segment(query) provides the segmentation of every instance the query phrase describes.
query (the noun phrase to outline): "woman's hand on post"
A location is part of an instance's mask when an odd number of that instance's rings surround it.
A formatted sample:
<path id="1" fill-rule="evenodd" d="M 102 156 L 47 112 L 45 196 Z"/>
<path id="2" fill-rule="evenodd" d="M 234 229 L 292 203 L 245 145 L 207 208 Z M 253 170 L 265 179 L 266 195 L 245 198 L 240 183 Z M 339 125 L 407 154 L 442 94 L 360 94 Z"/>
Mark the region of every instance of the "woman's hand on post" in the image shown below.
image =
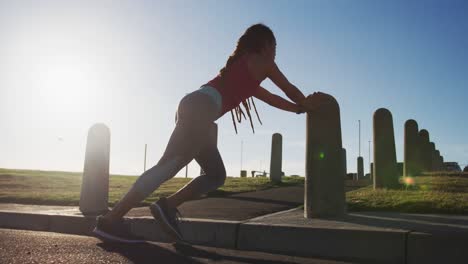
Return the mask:
<path id="1" fill-rule="evenodd" d="M 327 94 L 320 92 L 315 92 L 312 94 L 307 96 L 300 104 L 306 112 L 314 111 L 315 110 L 321 106 L 330 103 L 330 96 Z"/>
<path id="2" fill-rule="evenodd" d="M 307 111 L 305 107 L 301 104 L 300 103 L 295 105 L 297 106 L 296 114 L 301 114 L 306 112 Z"/>
<path id="3" fill-rule="evenodd" d="M 301 114 L 307 112 L 307 109 L 305 105 L 307 97 L 306 99 L 306 96 L 303 100 L 296 104 L 297 107 L 296 114 Z"/>

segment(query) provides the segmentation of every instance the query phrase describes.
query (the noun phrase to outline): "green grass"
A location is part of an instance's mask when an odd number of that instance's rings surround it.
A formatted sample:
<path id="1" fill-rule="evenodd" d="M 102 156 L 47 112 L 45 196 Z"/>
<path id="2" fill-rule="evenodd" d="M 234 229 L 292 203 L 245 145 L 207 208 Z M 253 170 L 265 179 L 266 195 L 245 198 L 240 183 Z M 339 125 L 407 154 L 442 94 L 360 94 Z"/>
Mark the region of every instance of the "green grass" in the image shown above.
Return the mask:
<path id="1" fill-rule="evenodd" d="M 372 186 L 364 187 L 345 193 L 349 211 L 390 211 L 420 213 L 439 213 L 468 214 L 468 174 L 459 177 L 454 175 L 444 176 L 427 176 L 415 177 L 415 184 L 411 186 L 403 186 L 399 189 L 393 190 L 386 189 L 378 190 L 373 190 Z M 22 170 L 0 169 L 0 202 L 31 204 L 64 205 L 78 205 L 81 183 L 81 173 Z M 271 188 L 290 186 L 304 186 L 304 177 L 293 176 L 295 177 L 284 177 L 282 183 L 278 184 L 271 183 L 268 178 L 250 178 L 228 177 L 224 186 L 207 195 L 211 197 L 220 197 L 236 193 L 263 190 Z M 120 175 L 110 175 L 109 202 L 111 206 L 126 193 L 137 178 Z M 141 204 L 146 205 L 162 197 L 169 196 L 192 179 L 174 178 L 164 184 Z M 366 182 L 347 182 L 345 186 L 361 185 Z"/>
<path id="2" fill-rule="evenodd" d="M 357 190 L 351 191 L 346 194 L 346 198 L 349 211 L 392 211 L 412 213 L 437 213 L 460 214 L 468 214 L 468 177 L 444 176 L 422 176 L 413 178 L 415 181 L 414 185 L 407 186 L 403 186 L 399 189 L 387 189 L 373 190 L 372 186 L 368 186 Z"/>
<path id="3" fill-rule="evenodd" d="M 81 187 L 81 179 L 82 173 L 51 171 L 0 169 L 0 202 L 31 204 L 62 205 L 78 205 Z M 208 194 L 208 196 L 214 196 L 218 197 L 243 192 L 247 192 L 279 187 L 303 185 L 304 181 L 303 177 L 284 177 L 282 183 L 276 184 L 270 182 L 268 178 L 250 178 L 228 177 L 224 185 L 217 190 Z M 124 195 L 135 181 L 138 177 L 130 177 L 122 175 L 110 175 L 109 186 L 109 204 L 112 206 Z M 173 178 L 165 183 L 157 190 L 141 203 L 146 205 L 162 197 L 166 197 L 175 192 L 191 180 L 190 178 Z"/>

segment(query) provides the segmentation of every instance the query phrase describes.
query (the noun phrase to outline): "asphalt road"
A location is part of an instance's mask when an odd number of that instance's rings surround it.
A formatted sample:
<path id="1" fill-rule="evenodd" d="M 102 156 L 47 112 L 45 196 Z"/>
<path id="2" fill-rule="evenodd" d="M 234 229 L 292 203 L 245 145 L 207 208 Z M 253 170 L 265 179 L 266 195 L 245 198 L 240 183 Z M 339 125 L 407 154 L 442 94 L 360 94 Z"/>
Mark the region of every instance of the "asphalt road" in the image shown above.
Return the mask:
<path id="1" fill-rule="evenodd" d="M 4 229 L 0 229 L 0 263 L 22 264 L 31 263 L 65 263 L 69 264 L 78 263 L 160 263 L 168 264 L 173 263 L 258 263 L 262 264 L 273 263 L 281 264 L 292 263 L 316 263 L 325 264 L 350 263 L 346 262 L 313 258 L 308 258 L 258 252 L 222 249 L 218 248 L 149 242 L 144 244 L 106 244 L 93 237 L 44 232 Z"/>

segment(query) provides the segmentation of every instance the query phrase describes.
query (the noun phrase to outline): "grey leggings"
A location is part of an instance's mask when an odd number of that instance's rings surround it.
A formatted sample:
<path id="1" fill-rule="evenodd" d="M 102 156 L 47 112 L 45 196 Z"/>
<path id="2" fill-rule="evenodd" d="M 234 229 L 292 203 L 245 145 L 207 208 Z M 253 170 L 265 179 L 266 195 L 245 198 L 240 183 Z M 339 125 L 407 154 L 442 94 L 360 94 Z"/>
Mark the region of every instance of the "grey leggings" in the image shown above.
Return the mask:
<path id="1" fill-rule="evenodd" d="M 164 182 L 172 178 L 184 167 L 194 158 L 204 171 L 203 175 L 198 176 L 177 192 L 184 201 L 196 198 L 223 185 L 226 177 L 226 171 L 217 147 L 209 137 L 209 132 L 213 130 L 214 122 L 218 116 L 216 103 L 208 95 L 195 91 L 183 97 L 180 102 L 176 114 L 176 124 L 163 155 L 156 165 L 142 174 L 137 180 L 134 185 L 137 191 L 146 197 L 149 195 Z"/>

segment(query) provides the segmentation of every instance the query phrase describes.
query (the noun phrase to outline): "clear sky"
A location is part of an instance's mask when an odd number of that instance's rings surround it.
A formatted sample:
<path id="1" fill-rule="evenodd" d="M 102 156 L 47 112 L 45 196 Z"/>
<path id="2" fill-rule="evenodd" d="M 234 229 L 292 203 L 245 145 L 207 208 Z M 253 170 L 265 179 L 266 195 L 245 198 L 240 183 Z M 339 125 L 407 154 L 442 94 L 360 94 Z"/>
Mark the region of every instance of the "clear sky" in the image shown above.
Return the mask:
<path id="1" fill-rule="evenodd" d="M 174 113 L 181 98 L 214 77 L 232 52 L 239 37 L 250 24 L 261 22 L 271 27 L 277 37 L 277 63 L 289 80 L 306 94 L 321 91 L 334 95 L 340 103 L 343 143 L 347 151 L 348 171 L 355 171 L 358 152 L 358 119 L 362 125 L 362 155 L 368 172 L 368 141 L 372 139 L 372 114 L 379 107 L 389 108 L 393 115 L 398 161 L 403 159 L 403 123 L 411 117 L 430 133 L 430 137 L 447 161 L 468 164 L 468 130 L 466 102 L 468 98 L 468 1 L 363 1 L 215 1 L 0 1 L 0 167 L 80 171 L 83 167 L 87 131 L 92 124 L 103 121 L 111 130 L 111 173 L 138 175 L 142 173 L 144 144 L 148 144 L 148 166 L 154 165 L 161 156 L 174 126 Z M 219 132 L 218 145 L 229 175 L 238 176 L 241 165 L 241 140 L 243 144 L 243 170 L 269 170 L 271 135 L 276 132 L 283 134 L 283 171 L 288 175 L 294 174 L 305 175 L 305 115 L 298 115 L 273 108 L 257 100 L 257 107 L 263 122 L 263 127 L 254 119 L 257 133 L 253 134 L 247 121 L 242 123 L 236 136 L 229 114 L 218 120 Z M 285 95 L 268 80 L 261 84 L 275 94 Z M 200 167 L 194 162 L 189 165 L 191 177 L 196 176 Z"/>

